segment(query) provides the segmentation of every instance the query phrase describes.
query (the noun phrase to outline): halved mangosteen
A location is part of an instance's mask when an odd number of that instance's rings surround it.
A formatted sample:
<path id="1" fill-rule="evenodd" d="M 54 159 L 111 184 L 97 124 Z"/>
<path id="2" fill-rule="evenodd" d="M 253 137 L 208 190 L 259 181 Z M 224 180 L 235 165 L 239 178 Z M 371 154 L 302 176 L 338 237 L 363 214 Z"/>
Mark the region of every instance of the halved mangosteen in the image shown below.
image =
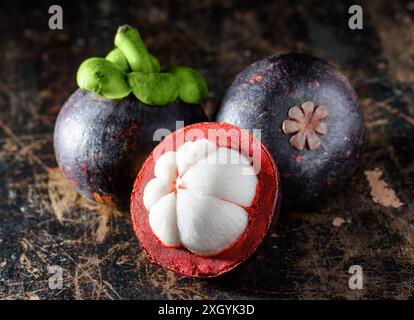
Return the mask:
<path id="1" fill-rule="evenodd" d="M 234 268 L 250 256 L 260 244 L 277 218 L 280 201 L 280 186 L 278 170 L 266 148 L 250 133 L 236 126 L 224 123 L 200 123 L 184 127 L 168 136 L 157 146 L 144 163 L 135 181 L 131 201 L 131 213 L 134 229 L 142 248 L 150 260 L 183 275 L 197 277 L 216 277 Z"/>
<path id="2" fill-rule="evenodd" d="M 215 118 L 219 122 L 228 122 L 247 129 L 261 129 L 261 142 L 267 146 L 279 168 L 282 177 L 284 201 L 290 205 L 305 205 L 325 195 L 335 189 L 349 178 L 357 164 L 363 140 L 363 113 L 356 93 L 344 75 L 331 65 L 318 58 L 303 54 L 290 53 L 268 57 L 252 64 L 239 74 L 227 91 Z"/>

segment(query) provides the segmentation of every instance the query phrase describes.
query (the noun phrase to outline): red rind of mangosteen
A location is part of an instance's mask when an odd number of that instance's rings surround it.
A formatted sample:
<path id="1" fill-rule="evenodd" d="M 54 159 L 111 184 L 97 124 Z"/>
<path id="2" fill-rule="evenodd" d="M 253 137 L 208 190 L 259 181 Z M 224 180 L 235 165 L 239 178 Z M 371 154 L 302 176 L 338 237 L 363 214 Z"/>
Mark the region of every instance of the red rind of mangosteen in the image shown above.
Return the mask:
<path id="1" fill-rule="evenodd" d="M 133 192 L 131 196 L 131 213 L 134 230 L 141 245 L 149 260 L 185 276 L 200 277 L 213 277 L 218 276 L 233 269 L 250 256 L 254 252 L 271 229 L 278 216 L 280 200 L 280 177 L 276 166 L 269 152 L 254 136 L 239 127 L 225 123 L 209 123 L 205 122 L 187 126 L 173 133 L 164 139 L 153 151 L 144 163 L 135 181 Z M 154 234 L 149 224 L 149 213 L 143 202 L 144 189 L 148 182 L 154 178 L 154 166 L 159 157 L 167 151 L 175 151 L 185 142 L 189 140 L 194 141 L 198 139 L 187 139 L 186 133 L 191 129 L 199 129 L 208 138 L 208 129 L 224 129 L 226 133 L 231 132 L 232 138 L 237 134 L 239 139 L 227 138 L 225 142 L 210 140 L 215 143 L 217 147 L 225 147 L 234 149 L 240 152 L 239 148 L 243 148 L 240 138 L 244 136 L 249 142 L 248 150 L 241 150 L 241 153 L 252 155 L 254 147 L 260 152 L 261 162 L 261 168 L 257 175 L 258 181 L 256 188 L 256 194 L 251 205 L 245 209 L 248 213 L 248 226 L 238 241 L 217 255 L 211 256 L 199 256 L 182 247 L 177 248 L 165 246 Z M 240 141 L 235 145 L 234 140 Z"/>

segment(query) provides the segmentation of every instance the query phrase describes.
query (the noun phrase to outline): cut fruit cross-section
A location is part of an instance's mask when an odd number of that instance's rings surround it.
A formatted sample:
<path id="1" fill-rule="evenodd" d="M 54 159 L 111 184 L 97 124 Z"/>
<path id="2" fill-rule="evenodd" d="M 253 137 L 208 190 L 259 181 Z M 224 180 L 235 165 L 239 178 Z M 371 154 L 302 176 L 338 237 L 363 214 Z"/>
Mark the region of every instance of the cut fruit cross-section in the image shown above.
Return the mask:
<path id="1" fill-rule="evenodd" d="M 254 169 L 247 158 L 232 149 L 222 147 L 218 148 L 213 143 L 206 139 L 201 139 L 194 142 L 188 141 L 175 152 L 168 152 L 161 156 L 156 163 L 154 171 L 155 177 L 147 185 L 144 191 L 144 204 L 149 213 L 149 221 L 152 230 L 159 240 L 167 246 L 183 246 L 194 253 L 200 255 L 214 255 L 223 251 L 237 241 L 246 229 L 248 221 L 248 214 L 242 206 L 250 207 L 256 192 L 257 179 Z"/>
<path id="2" fill-rule="evenodd" d="M 233 125 L 213 123 L 201 123 L 180 129 L 163 140 L 153 152 L 144 164 L 136 180 L 131 200 L 131 212 L 135 230 L 142 247 L 151 260 L 184 275 L 206 277 L 216 276 L 232 269 L 252 254 L 263 239 L 277 215 L 277 205 L 279 201 L 279 175 L 272 159 L 260 142 L 247 132 Z M 204 132 L 205 138 L 193 139 L 192 129 Z"/>

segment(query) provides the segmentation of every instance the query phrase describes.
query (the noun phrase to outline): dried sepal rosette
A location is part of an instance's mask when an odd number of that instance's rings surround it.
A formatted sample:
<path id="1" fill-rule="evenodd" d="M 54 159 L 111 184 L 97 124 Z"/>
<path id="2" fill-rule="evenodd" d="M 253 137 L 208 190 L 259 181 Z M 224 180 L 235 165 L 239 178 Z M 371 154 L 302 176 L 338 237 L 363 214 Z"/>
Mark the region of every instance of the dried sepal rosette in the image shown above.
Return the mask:
<path id="1" fill-rule="evenodd" d="M 288 112 L 289 118 L 282 122 L 282 129 L 284 133 L 292 135 L 289 143 L 298 150 L 302 150 L 306 145 L 309 150 L 315 150 L 321 145 L 321 141 L 318 135 L 325 135 L 327 132 L 327 125 L 323 121 L 328 115 L 328 109 L 323 105 L 316 106 L 312 101 L 305 101 L 300 107 L 296 106 L 292 107 Z"/>

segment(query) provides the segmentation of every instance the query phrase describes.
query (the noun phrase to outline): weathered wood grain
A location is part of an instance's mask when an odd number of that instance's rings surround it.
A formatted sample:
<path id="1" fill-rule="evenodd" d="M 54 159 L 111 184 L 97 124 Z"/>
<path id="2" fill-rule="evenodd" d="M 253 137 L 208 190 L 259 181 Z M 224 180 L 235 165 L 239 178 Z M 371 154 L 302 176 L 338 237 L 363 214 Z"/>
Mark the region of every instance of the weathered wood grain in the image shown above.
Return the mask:
<path id="1" fill-rule="evenodd" d="M 100 1 L 97 6 L 89 2 L 64 2 L 64 31 L 48 30 L 48 6 L 53 3 L 21 1 L 14 5 L 1 3 L 0 14 L 0 299 L 76 298 L 80 299 L 161 298 L 177 299 L 222 298 L 262 299 L 363 298 L 414 298 L 414 118 L 414 6 L 408 1 L 366 1 L 360 3 L 364 10 L 364 30 L 352 31 L 348 28 L 348 6 L 354 2 L 314 1 L 310 2 L 272 1 L 213 1 L 147 2 Z M 340 68 L 350 79 L 360 96 L 366 120 L 366 141 L 360 166 L 347 187 L 318 206 L 300 211 L 283 210 L 275 232 L 250 260 L 230 274 L 211 280 L 197 280 L 181 277 L 148 262 L 137 244 L 128 215 L 95 205 L 77 195 L 56 168 L 52 144 L 54 122 L 61 105 L 75 88 L 75 72 L 80 62 L 88 56 L 103 56 L 112 46 L 112 38 L 117 26 L 127 22 L 138 27 L 151 50 L 159 57 L 162 64 L 187 64 L 199 69 L 205 74 L 212 92 L 210 102 L 205 106 L 211 115 L 223 91 L 234 75 L 256 59 L 274 53 L 293 51 L 307 52 L 328 60 Z M 354 264 L 362 265 L 365 277 L 363 290 L 350 290 L 348 268 Z M 48 288 L 48 264 L 63 267 L 64 288 L 55 290 Z"/>

